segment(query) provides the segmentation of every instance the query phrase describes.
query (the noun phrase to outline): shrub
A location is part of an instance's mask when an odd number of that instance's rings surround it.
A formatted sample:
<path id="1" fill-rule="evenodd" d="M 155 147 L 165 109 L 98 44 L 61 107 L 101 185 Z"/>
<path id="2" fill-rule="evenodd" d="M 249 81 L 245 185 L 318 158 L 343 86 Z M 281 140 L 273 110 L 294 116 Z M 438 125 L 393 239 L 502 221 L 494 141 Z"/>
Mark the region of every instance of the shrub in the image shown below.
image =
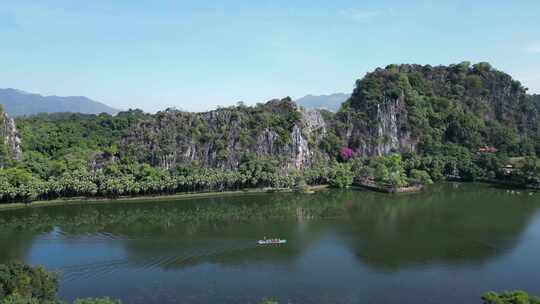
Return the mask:
<path id="1" fill-rule="evenodd" d="M 47 271 L 40 267 L 33 267 L 19 263 L 11 263 L 6 265 L 4 264 L 0 265 L 0 300 L 3 300 L 13 295 L 28 298 L 34 298 L 41 301 L 52 301 L 55 299 L 58 287 L 58 275 Z"/>
<path id="2" fill-rule="evenodd" d="M 55 300 L 49 301 L 47 300 L 43 301 L 35 298 L 27 297 L 22 296 L 17 294 L 13 294 L 0 301 L 0 304 L 66 304 L 62 302 Z"/>
<path id="3" fill-rule="evenodd" d="M 335 163 L 332 167 L 329 174 L 329 182 L 330 186 L 337 188 L 344 188 L 348 187 L 352 185 L 354 176 L 352 171 L 350 165 L 342 163 Z"/>
<path id="4" fill-rule="evenodd" d="M 500 294 L 493 292 L 489 292 L 483 295 L 482 298 L 484 304 L 540 304 L 540 298 L 533 296 L 528 295 L 525 291 L 513 291 L 511 292 L 505 292 Z"/>
<path id="5" fill-rule="evenodd" d="M 415 184 L 421 184 L 426 185 L 433 184 L 433 182 L 430 176 L 426 171 L 413 169 L 410 173 L 409 179 L 410 183 Z"/>

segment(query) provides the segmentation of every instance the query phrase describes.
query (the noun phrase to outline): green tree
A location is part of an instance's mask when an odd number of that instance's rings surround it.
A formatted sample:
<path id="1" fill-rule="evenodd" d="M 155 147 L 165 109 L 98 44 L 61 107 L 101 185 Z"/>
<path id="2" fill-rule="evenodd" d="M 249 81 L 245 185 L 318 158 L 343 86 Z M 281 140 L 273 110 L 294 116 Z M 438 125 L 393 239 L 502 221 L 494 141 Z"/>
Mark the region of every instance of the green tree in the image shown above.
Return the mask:
<path id="1" fill-rule="evenodd" d="M 352 185 L 354 176 L 353 172 L 352 172 L 350 164 L 346 163 L 334 163 L 330 169 L 329 175 L 329 179 L 328 179 L 330 186 L 337 188 L 346 188 Z"/>
<path id="2" fill-rule="evenodd" d="M 40 267 L 32 267 L 19 263 L 12 263 L 8 264 L 0 264 L 0 301 L 12 295 L 27 298 L 34 298 L 41 301 L 51 301 L 55 300 L 58 287 L 58 275 L 47 271 Z"/>
<path id="3" fill-rule="evenodd" d="M 540 304 L 540 298 L 534 296 L 530 296 L 530 295 L 523 291 L 514 291 L 510 292 L 505 292 L 500 294 L 493 292 L 489 292 L 483 295 L 482 298 L 484 304 Z"/>
<path id="4" fill-rule="evenodd" d="M 433 182 L 430 176 L 426 171 L 413 169 L 410 173 L 409 178 L 410 183 L 414 184 L 427 185 L 433 184 Z"/>

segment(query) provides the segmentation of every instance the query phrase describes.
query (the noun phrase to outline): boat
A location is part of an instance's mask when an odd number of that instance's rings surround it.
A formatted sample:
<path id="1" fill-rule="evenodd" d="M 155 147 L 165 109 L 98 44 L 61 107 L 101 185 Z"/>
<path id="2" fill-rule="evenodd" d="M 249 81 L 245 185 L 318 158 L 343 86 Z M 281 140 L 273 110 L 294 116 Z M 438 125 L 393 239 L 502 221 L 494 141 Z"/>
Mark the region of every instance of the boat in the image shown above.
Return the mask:
<path id="1" fill-rule="evenodd" d="M 262 239 L 264 240 L 260 240 L 256 243 L 259 245 L 270 245 L 279 244 L 283 244 L 287 243 L 287 240 L 283 239 Z"/>

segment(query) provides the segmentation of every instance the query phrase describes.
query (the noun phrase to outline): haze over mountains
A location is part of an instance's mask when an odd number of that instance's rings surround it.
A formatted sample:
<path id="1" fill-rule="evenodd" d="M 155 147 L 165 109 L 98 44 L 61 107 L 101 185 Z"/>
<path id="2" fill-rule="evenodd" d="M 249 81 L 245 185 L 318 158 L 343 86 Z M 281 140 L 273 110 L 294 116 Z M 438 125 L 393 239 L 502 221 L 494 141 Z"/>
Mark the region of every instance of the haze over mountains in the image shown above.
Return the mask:
<path id="1" fill-rule="evenodd" d="M 95 101 L 83 96 L 70 96 L 66 97 L 54 96 L 45 96 L 38 94 L 30 93 L 19 90 L 9 88 L 7 89 L 0 89 L 0 103 L 4 108 L 7 113 L 13 116 L 20 116 L 31 115 L 41 113 L 74 112 L 88 114 L 94 114 L 105 113 L 114 114 L 119 112 L 119 110 L 106 105 L 100 102 Z"/>
<path id="2" fill-rule="evenodd" d="M 327 95 L 312 95 L 310 94 L 296 100 L 296 103 L 300 105 L 309 110 L 314 109 L 325 109 L 330 111 L 335 112 L 340 108 L 341 104 L 349 98 L 351 94 L 339 93 Z"/>

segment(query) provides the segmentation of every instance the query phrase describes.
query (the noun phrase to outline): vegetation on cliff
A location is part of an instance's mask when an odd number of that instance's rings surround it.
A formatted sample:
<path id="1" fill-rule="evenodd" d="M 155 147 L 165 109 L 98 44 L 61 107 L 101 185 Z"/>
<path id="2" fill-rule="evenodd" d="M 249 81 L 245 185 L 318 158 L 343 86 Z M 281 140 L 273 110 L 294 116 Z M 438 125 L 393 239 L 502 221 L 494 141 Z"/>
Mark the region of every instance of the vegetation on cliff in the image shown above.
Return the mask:
<path id="1" fill-rule="evenodd" d="M 280 100 L 272 100 L 267 103 L 248 107 L 240 103 L 234 106 L 203 113 L 192 113 L 169 109 L 152 116 L 132 129 L 122 140 L 121 157 L 165 168 L 171 168 L 179 164 L 185 164 L 224 169 L 237 169 L 241 164 L 243 158 L 254 155 L 260 158 L 272 158 L 280 168 L 294 168 L 298 169 L 311 165 L 311 159 L 317 156 L 315 152 L 307 158 L 306 154 L 308 149 L 307 141 L 316 142 L 316 137 L 301 132 L 308 124 L 297 105 L 288 98 Z"/>
<path id="2" fill-rule="evenodd" d="M 453 145 L 466 148 L 472 151 L 485 146 L 496 147 L 499 152 L 514 156 L 533 155 L 540 154 L 540 136 L 539 105 L 538 98 L 526 94 L 526 89 L 510 76 L 493 68 L 487 63 L 480 63 L 471 66 L 468 61 L 459 64 L 447 66 L 390 65 L 383 69 L 378 69 L 359 80 L 351 98 L 343 106 L 338 119 L 352 125 L 352 137 L 343 136 L 349 141 L 349 146 L 369 152 L 391 149 L 402 152 L 416 152 L 421 155 L 438 153 L 448 154 Z M 369 136 L 365 142 L 356 136 L 359 132 Z"/>
<path id="3" fill-rule="evenodd" d="M 373 183 L 382 187 L 399 187 L 449 179 L 498 181 L 520 186 L 540 187 L 540 96 L 528 95 L 520 83 L 485 63 L 472 65 L 465 63 L 447 66 L 391 65 L 383 69 L 378 69 L 359 80 L 351 97 L 336 114 L 326 111 L 306 111 L 287 98 L 249 107 L 241 104 L 204 113 L 191 113 L 170 109 L 151 116 L 135 109 L 118 115 L 46 114 L 16 119 L 22 140 L 22 156 L 16 162 L 9 152 L 10 142 L 5 140 L 0 147 L 0 201 L 7 202 L 79 196 L 117 196 L 202 191 L 219 191 L 253 187 L 269 187 L 286 188 L 325 183 L 338 187 L 347 187 L 354 181 Z"/>

